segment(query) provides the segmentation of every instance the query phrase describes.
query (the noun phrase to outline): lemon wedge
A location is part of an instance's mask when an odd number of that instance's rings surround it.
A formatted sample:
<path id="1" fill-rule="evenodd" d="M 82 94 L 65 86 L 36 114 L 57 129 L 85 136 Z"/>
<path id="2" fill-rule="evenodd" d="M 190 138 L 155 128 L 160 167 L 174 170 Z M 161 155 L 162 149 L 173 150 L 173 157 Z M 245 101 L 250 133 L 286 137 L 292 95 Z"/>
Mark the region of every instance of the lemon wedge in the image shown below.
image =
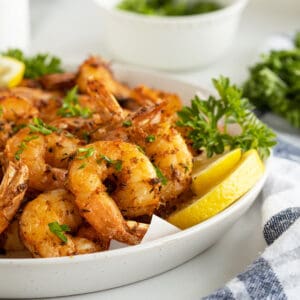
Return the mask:
<path id="1" fill-rule="evenodd" d="M 260 179 L 264 172 L 265 168 L 256 150 L 250 150 L 244 153 L 235 168 L 220 182 L 200 198 L 198 197 L 190 202 L 170 215 L 167 220 L 171 223 L 180 228 L 183 229 L 190 227 L 203 221 L 215 215 L 223 210 L 242 196 L 253 187 L 256 182 Z"/>
<path id="2" fill-rule="evenodd" d="M 239 161 L 241 157 L 242 153 L 241 149 L 236 149 L 221 155 L 216 155 L 209 159 L 201 157 L 195 159 L 192 172 L 192 183 L 191 188 L 194 193 L 198 196 L 203 196 L 207 192 L 214 186 L 223 180 L 226 175 L 236 166 Z"/>
<path id="3" fill-rule="evenodd" d="M 3 87 L 11 87 L 9 88 L 16 86 L 22 81 L 24 74 L 25 70 L 25 66 L 24 63 L 13 58 L 5 56 L 0 56 L 0 86 Z"/>

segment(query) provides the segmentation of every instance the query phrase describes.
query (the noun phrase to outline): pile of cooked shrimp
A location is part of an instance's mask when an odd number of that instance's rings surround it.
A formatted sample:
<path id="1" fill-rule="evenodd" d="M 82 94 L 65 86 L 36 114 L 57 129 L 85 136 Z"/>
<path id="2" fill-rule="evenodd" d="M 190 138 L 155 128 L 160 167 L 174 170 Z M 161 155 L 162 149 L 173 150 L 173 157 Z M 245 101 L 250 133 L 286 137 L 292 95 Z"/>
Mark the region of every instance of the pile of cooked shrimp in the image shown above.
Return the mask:
<path id="1" fill-rule="evenodd" d="M 162 216 L 179 202 L 189 190 L 191 181 L 192 155 L 187 142 L 176 126 L 177 111 L 181 109 L 181 100 L 175 95 L 141 86 L 132 89 L 116 80 L 106 62 L 97 57 L 90 57 L 81 65 L 76 73 L 66 73 L 46 75 L 36 80 L 23 80 L 19 86 L 9 89 L 0 89 L 0 159 L 2 167 L 0 194 L 0 248 L 4 251 L 29 251 L 32 257 L 57 257 L 90 253 L 107 250 L 112 239 L 131 245 L 139 244 L 147 230 L 149 221 L 154 213 Z"/>

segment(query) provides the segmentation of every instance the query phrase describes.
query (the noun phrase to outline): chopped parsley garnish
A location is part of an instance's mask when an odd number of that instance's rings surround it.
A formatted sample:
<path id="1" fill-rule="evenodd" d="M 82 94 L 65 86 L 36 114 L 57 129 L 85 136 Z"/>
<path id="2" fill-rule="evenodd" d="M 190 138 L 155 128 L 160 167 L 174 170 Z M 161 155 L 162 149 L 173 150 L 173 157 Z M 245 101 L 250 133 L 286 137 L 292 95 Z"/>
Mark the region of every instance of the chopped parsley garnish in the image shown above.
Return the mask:
<path id="1" fill-rule="evenodd" d="M 113 160 L 110 158 L 104 155 L 100 155 L 99 157 L 100 157 L 97 161 L 97 163 L 101 163 L 101 161 L 105 161 L 109 167 L 111 164 L 115 169 L 115 170 L 119 172 L 120 171 L 122 170 L 122 160 Z"/>
<path id="2" fill-rule="evenodd" d="M 68 225 L 64 224 L 60 225 L 56 220 L 55 222 L 49 223 L 48 226 L 51 232 L 54 234 L 59 238 L 65 243 L 67 243 L 67 238 L 64 234 L 64 232 L 68 232 L 71 231 L 70 227 Z"/>
<path id="3" fill-rule="evenodd" d="M 157 166 L 153 164 L 154 168 L 156 172 L 156 174 L 162 185 L 164 186 L 166 185 L 168 181 L 166 177 L 164 176 L 162 172 Z"/>
<path id="4" fill-rule="evenodd" d="M 208 157 L 223 153 L 228 146 L 231 149 L 240 148 L 244 151 L 251 149 L 257 149 L 262 158 L 266 158 L 270 153 L 270 148 L 276 144 L 275 135 L 272 130 L 256 118 L 256 116 L 249 110 L 252 108 L 247 99 L 242 97 L 242 91 L 235 86 L 230 84 L 229 78 L 221 77 L 217 80 L 213 79 L 213 83 L 219 95 L 219 100 L 211 95 L 207 100 L 203 100 L 196 96 L 191 102 L 191 107 L 185 107 L 178 113 L 179 119 L 176 125 L 188 128 L 188 138 L 192 141 L 194 149 L 205 149 Z M 234 135 L 230 135 L 228 131 L 228 125 L 235 123 L 241 127 L 241 133 Z"/>
<path id="5" fill-rule="evenodd" d="M 156 137 L 153 135 L 148 135 L 146 138 L 146 142 L 147 142 L 151 143 L 155 141 Z"/>
<path id="6" fill-rule="evenodd" d="M 57 115 L 68 118 L 71 117 L 78 117 L 89 118 L 92 114 L 91 110 L 90 109 L 86 107 L 82 107 L 79 103 L 78 98 L 78 88 L 76 85 L 75 87 L 71 89 L 63 99 L 62 102 L 62 107 L 57 111 Z"/>
<path id="7" fill-rule="evenodd" d="M 60 59 L 54 56 L 50 56 L 49 54 L 39 54 L 30 57 L 26 57 L 20 49 L 10 49 L 2 54 L 2 55 L 11 57 L 23 62 L 25 65 L 25 71 L 24 78 L 36 79 L 44 75 L 56 73 L 62 73 L 63 71 L 61 67 L 61 63 Z"/>
<path id="8" fill-rule="evenodd" d="M 49 125 L 45 124 L 40 118 L 35 117 L 34 119 L 33 117 L 33 123 L 28 125 L 28 126 L 30 129 L 30 133 L 40 133 L 44 135 L 49 135 L 52 133 L 57 131 L 58 130 L 56 127 Z"/>
<path id="9" fill-rule="evenodd" d="M 34 135 L 26 137 L 23 141 L 22 141 L 18 147 L 18 149 L 15 153 L 15 158 L 18 162 L 20 160 L 20 156 L 24 151 L 26 149 L 27 143 L 38 138 L 38 136 Z"/>
<path id="10" fill-rule="evenodd" d="M 132 121 L 130 120 L 125 120 L 123 123 L 123 127 L 128 127 L 132 126 Z"/>
<path id="11" fill-rule="evenodd" d="M 77 156 L 77 159 L 81 160 L 91 157 L 95 153 L 95 149 L 92 147 L 88 148 L 78 148 L 77 153 L 82 155 Z"/>

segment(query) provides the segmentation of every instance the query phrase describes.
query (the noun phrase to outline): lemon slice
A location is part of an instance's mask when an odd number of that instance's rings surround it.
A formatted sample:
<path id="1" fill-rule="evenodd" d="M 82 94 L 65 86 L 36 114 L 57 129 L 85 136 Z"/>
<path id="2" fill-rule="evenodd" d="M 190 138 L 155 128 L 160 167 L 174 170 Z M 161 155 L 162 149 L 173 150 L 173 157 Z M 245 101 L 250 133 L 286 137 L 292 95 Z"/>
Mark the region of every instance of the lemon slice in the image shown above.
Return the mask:
<path id="1" fill-rule="evenodd" d="M 194 162 L 192 174 L 192 183 L 191 188 L 194 193 L 198 196 L 203 196 L 207 192 L 214 186 L 223 180 L 226 175 L 236 166 L 239 161 L 241 157 L 242 153 L 241 149 L 236 149 L 224 154 L 215 156 L 209 159 L 201 157 L 195 159 Z"/>
<path id="2" fill-rule="evenodd" d="M 13 58 L 5 56 L 0 56 L 0 86 L 3 87 L 12 87 L 16 86 L 22 81 L 25 70 L 25 66 L 24 63 Z"/>
<path id="3" fill-rule="evenodd" d="M 203 221 L 215 215 L 223 210 L 237 200 L 253 187 L 256 182 L 260 179 L 264 172 L 264 165 L 259 156 L 256 150 L 250 150 L 242 155 L 242 156 L 236 167 L 218 184 L 211 189 L 208 193 L 201 197 L 193 200 L 188 204 L 182 208 L 180 208 L 169 216 L 167 220 L 171 223 L 180 228 L 183 229 L 190 227 Z"/>

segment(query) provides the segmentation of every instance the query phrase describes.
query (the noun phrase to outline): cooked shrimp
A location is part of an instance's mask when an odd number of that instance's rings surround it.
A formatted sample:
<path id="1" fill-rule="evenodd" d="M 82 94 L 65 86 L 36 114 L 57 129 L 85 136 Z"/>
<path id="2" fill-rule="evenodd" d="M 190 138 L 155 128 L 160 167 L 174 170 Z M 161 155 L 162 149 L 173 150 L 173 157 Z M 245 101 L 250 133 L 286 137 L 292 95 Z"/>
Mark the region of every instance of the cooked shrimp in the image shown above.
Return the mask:
<path id="1" fill-rule="evenodd" d="M 121 127 L 108 133 L 102 135 L 101 139 L 116 140 L 120 140 L 132 142 L 143 148 L 146 154 L 162 174 L 164 183 L 161 188 L 160 193 L 160 204 L 163 205 L 167 202 L 173 200 L 189 188 L 191 179 L 192 161 L 192 156 L 185 141 L 178 131 L 171 126 L 170 119 L 161 111 L 160 106 L 152 106 L 151 108 L 138 111 L 131 119 L 131 126 L 127 127 Z"/>
<path id="2" fill-rule="evenodd" d="M 130 139 L 136 142 L 144 149 L 146 154 L 159 170 L 161 171 L 162 175 L 165 179 L 162 179 L 164 182 L 161 189 L 160 194 L 161 199 L 160 204 L 164 204 L 178 197 L 178 196 L 189 188 L 191 180 L 192 160 L 192 156 L 182 136 L 173 128 L 167 123 L 161 123 L 161 124 L 145 130 L 140 130 L 137 128 L 131 132 Z M 149 137 L 153 137 L 154 141 L 149 143 Z"/>
<path id="3" fill-rule="evenodd" d="M 125 117 L 124 116 L 123 110 L 118 102 L 110 90 L 104 85 L 99 81 L 95 80 L 88 80 L 87 83 L 87 92 L 91 97 L 93 102 L 97 106 L 92 110 L 101 113 L 105 113 L 110 116 L 109 117 L 110 120 L 115 119 L 121 120 Z"/>
<path id="4" fill-rule="evenodd" d="M 57 117 L 56 114 L 57 109 L 61 106 L 61 100 L 64 94 L 59 91 L 45 91 L 39 88 L 33 88 L 21 86 L 17 86 L 9 90 L 3 90 L 0 92 L 0 96 L 9 96 L 13 95 L 21 98 L 26 100 L 34 107 L 39 110 L 39 115 L 44 121 L 49 122 Z"/>
<path id="5" fill-rule="evenodd" d="M 102 250 L 101 245 L 85 238 L 74 236 L 82 222 L 79 212 L 73 200 L 73 196 L 68 192 L 62 189 L 60 189 L 41 194 L 35 199 L 26 205 L 20 219 L 20 235 L 23 242 L 27 249 L 31 252 L 34 257 L 52 257 L 65 256 L 89 253 L 100 251 Z M 66 225 L 70 228 L 70 233 L 61 232 L 66 238 L 66 243 L 62 240 L 50 230 L 49 224 L 54 222 L 56 222 L 60 225 Z"/>
<path id="6" fill-rule="evenodd" d="M 104 60 L 99 57 L 90 57 L 80 66 L 77 78 L 77 83 L 81 92 L 87 93 L 87 84 L 88 80 L 94 80 L 98 81 L 102 83 L 102 85 L 106 86 L 109 92 L 113 94 L 117 99 L 125 99 L 129 98 L 130 94 L 130 89 L 126 86 L 118 82 L 113 76 L 108 64 Z"/>
<path id="7" fill-rule="evenodd" d="M 9 252 L 22 251 L 22 252 L 27 250 L 24 245 L 19 236 L 19 222 L 18 217 L 11 222 L 7 228 L 0 236 L 0 249 L 4 250 L 6 255 L 8 251 Z"/>
<path id="8" fill-rule="evenodd" d="M 69 73 L 65 72 L 67 73 L 62 73 L 48 74 L 43 76 L 39 78 L 39 81 L 44 89 L 49 90 L 66 90 L 71 88 L 76 85 L 75 84 L 76 74 L 74 73 Z"/>
<path id="9" fill-rule="evenodd" d="M 105 238 L 113 239 L 130 244 L 137 244 L 139 240 L 130 229 L 123 218 L 122 213 L 128 217 L 132 217 L 147 214 L 152 214 L 158 203 L 158 190 L 159 186 L 155 170 L 148 158 L 138 150 L 136 146 L 128 143 L 116 141 L 103 141 L 88 145 L 82 149 L 75 160 L 71 163 L 69 173 L 69 188 L 75 196 L 75 201 L 83 216 L 98 233 Z"/>
<path id="10" fill-rule="evenodd" d="M 27 188 L 28 178 L 28 170 L 27 166 L 21 163 L 14 164 L 13 162 L 9 162 L 8 166 L 6 170 L 0 186 L 0 233 L 2 233 L 8 226 L 10 222 L 13 218 L 20 206 Z"/>
<path id="11" fill-rule="evenodd" d="M 167 93 L 159 90 L 155 90 L 143 85 L 137 87 L 132 90 L 130 98 L 134 99 L 137 103 L 143 107 L 147 106 L 158 105 L 162 103 L 163 103 L 167 104 L 169 112 L 173 114 L 180 110 L 182 107 L 182 103 L 179 97 L 175 94 Z"/>
<path id="12" fill-rule="evenodd" d="M 79 141 L 72 137 L 67 136 L 63 133 L 53 133 L 49 135 L 44 135 L 40 133 L 31 133 L 30 128 L 23 128 L 7 142 L 4 153 L 6 158 L 11 161 L 19 161 L 25 164 L 29 169 L 29 188 L 42 191 L 54 189 L 63 187 L 66 179 L 67 172 L 66 168 L 70 159 L 76 150 Z"/>
<path id="13" fill-rule="evenodd" d="M 44 136 L 45 142 L 47 146 L 45 157 L 45 161 L 52 167 L 64 169 L 68 169 L 69 164 L 72 159 L 74 154 L 75 154 L 77 149 L 80 145 L 80 141 L 76 138 L 68 133 L 66 130 L 61 133 L 53 133 L 49 135 Z"/>
<path id="14" fill-rule="evenodd" d="M 121 122 L 125 118 L 125 113 L 115 98 L 100 82 L 92 80 L 87 82 L 88 90 L 88 95 L 78 95 L 78 101 L 81 107 L 87 108 L 91 111 L 91 116 L 85 118 L 83 117 L 67 117 L 57 118 L 51 122 L 51 125 L 61 129 L 67 130 L 73 134 L 81 140 L 84 136 L 86 139 L 86 135 L 93 132 L 109 123 L 111 127 L 112 126 Z"/>
<path id="15" fill-rule="evenodd" d="M 14 96 L 11 95 L 7 96 L 3 96 L 0 100 L 0 110 L 1 108 L 0 117 L 0 149 L 3 149 L 7 140 L 14 132 L 17 127 L 27 123 L 30 119 L 38 115 L 38 110 L 29 102 L 21 98 Z"/>

